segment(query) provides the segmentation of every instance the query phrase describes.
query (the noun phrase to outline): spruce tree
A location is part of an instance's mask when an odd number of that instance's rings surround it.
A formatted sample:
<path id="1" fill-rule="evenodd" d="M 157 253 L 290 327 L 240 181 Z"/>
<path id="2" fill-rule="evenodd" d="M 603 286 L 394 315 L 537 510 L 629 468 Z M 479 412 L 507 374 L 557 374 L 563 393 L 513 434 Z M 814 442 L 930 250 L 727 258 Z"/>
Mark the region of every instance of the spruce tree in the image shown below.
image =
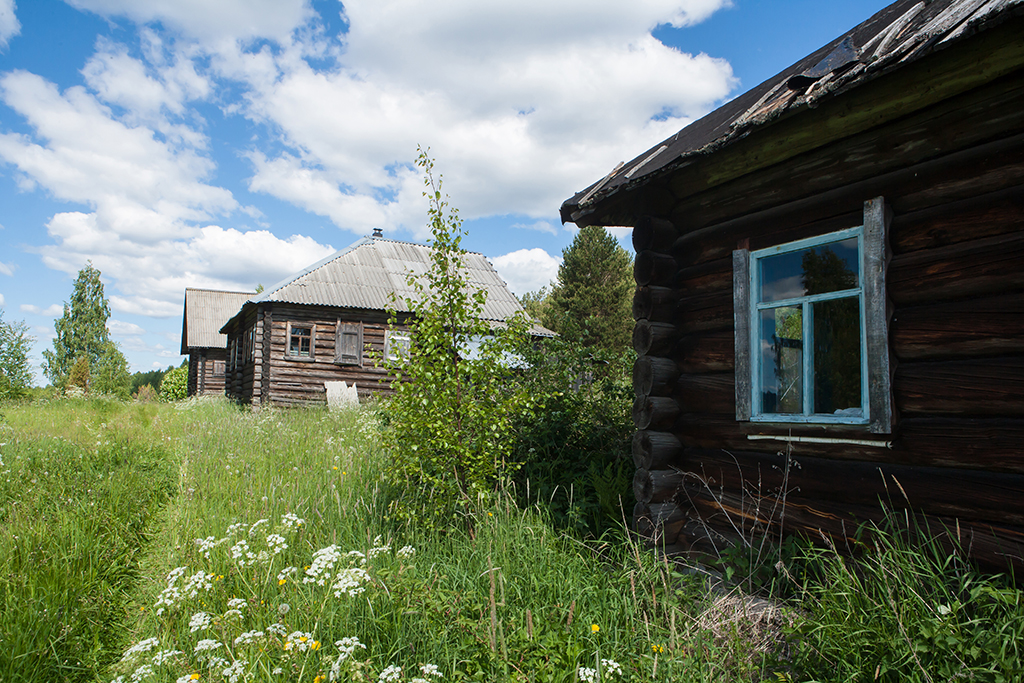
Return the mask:
<path id="1" fill-rule="evenodd" d="M 549 318 L 541 321 L 570 340 L 579 341 L 584 347 L 597 348 L 619 353 L 629 346 L 633 325 L 631 310 L 631 298 L 634 287 L 632 272 L 632 258 L 618 243 L 615 237 L 600 226 L 586 226 L 580 230 L 570 246 L 563 250 L 563 261 L 559 268 L 558 278 L 551 291 Z"/>

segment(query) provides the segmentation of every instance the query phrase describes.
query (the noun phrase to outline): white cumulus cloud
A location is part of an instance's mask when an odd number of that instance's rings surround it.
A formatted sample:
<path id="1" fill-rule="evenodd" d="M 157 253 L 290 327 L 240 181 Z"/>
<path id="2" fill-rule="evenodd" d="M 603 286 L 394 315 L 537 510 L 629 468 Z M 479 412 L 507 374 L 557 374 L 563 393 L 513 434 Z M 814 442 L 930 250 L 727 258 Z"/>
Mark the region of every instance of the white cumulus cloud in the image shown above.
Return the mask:
<path id="1" fill-rule="evenodd" d="M 58 316 L 63 314 L 63 306 L 60 304 L 52 304 L 44 309 L 32 304 L 21 304 L 19 307 L 21 311 L 43 316 L 52 317 Z"/>
<path id="2" fill-rule="evenodd" d="M 146 332 L 143 328 L 136 324 L 111 318 L 107 322 L 107 327 L 112 335 L 121 337 L 133 335 L 141 335 Z"/>
<path id="3" fill-rule="evenodd" d="M 491 259 L 496 270 L 506 283 L 514 294 L 519 295 L 538 290 L 542 287 L 548 286 L 557 278 L 558 270 L 561 260 L 550 255 L 542 249 L 537 248 L 519 250 Z"/>
<path id="4" fill-rule="evenodd" d="M 11 38 L 12 38 L 20 33 L 20 24 L 16 16 L 16 5 L 14 0 L 0 0 L 0 49 L 6 48 Z"/>

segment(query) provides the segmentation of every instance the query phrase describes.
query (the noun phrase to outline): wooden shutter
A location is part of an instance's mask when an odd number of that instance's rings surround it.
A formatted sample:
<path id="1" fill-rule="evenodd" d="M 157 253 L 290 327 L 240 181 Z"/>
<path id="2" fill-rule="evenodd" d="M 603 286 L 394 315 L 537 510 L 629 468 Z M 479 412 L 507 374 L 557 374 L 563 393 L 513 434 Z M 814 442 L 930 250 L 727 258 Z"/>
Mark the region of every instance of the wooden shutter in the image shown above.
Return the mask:
<path id="1" fill-rule="evenodd" d="M 362 366 L 363 330 L 361 323 L 344 323 L 338 322 L 337 329 L 335 355 L 335 362 L 341 364 Z"/>

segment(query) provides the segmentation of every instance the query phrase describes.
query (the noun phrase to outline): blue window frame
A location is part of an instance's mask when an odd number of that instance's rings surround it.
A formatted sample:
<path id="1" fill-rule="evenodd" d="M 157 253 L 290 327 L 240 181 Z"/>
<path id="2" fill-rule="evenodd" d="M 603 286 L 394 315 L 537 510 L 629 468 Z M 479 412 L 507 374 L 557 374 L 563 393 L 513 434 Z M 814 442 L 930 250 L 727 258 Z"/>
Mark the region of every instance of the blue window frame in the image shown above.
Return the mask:
<path id="1" fill-rule="evenodd" d="M 750 327 L 753 356 L 751 421 L 866 424 L 868 420 L 866 333 L 864 326 L 864 297 L 862 265 L 863 231 L 861 226 L 750 253 L 750 288 L 753 298 Z"/>
<path id="2" fill-rule="evenodd" d="M 874 433 L 891 433 L 894 421 L 891 396 L 885 276 L 888 260 L 886 234 L 890 215 L 881 197 L 865 202 L 863 225 L 750 252 L 744 249 L 734 251 L 734 314 L 736 349 L 736 420 L 758 423 L 864 425 Z"/>

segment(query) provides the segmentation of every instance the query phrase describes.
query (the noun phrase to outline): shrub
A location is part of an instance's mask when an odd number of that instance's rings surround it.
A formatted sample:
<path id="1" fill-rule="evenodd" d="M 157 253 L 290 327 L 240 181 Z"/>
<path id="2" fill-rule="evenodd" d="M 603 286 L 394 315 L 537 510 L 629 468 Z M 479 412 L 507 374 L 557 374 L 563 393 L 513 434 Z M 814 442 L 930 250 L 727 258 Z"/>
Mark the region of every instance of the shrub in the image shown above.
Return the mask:
<path id="1" fill-rule="evenodd" d="M 390 470 L 395 491 L 408 494 L 395 499 L 397 517 L 408 519 L 419 516 L 438 523 L 490 493 L 509 468 L 514 420 L 532 404 L 528 394 L 511 381 L 513 373 L 509 361 L 525 343 L 525 319 L 512 320 L 503 329 L 494 329 L 481 317 L 487 292 L 471 287 L 461 246 L 461 221 L 442 195 L 440 178 L 433 178 L 433 163 L 423 150 L 417 162 L 424 170 L 432 235 L 430 268 L 424 276 L 408 275 L 408 284 L 415 294 L 404 301 L 413 314 L 407 325 L 411 341 L 408 360 L 382 361 L 398 378 L 392 384 L 395 394 L 384 410 L 389 424 L 383 435 L 395 466 Z"/>
<path id="2" fill-rule="evenodd" d="M 69 373 L 67 381 L 67 388 L 76 388 L 83 392 L 87 392 L 89 387 L 90 373 L 90 365 L 88 357 L 83 355 L 78 358 L 73 365 Z"/>
<path id="3" fill-rule="evenodd" d="M 187 397 L 188 385 L 188 377 L 189 371 L 187 365 L 169 370 L 162 379 L 160 385 L 160 395 L 163 400 L 171 402 L 182 400 Z"/>

